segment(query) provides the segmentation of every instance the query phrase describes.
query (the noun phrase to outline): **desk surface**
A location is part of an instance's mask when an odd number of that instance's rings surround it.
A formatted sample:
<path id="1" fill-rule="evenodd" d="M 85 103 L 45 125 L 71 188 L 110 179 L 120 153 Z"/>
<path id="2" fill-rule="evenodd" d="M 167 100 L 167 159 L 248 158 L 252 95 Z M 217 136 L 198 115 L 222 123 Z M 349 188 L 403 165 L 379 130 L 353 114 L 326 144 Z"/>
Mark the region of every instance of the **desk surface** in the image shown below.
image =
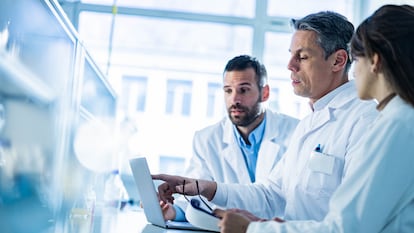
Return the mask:
<path id="1" fill-rule="evenodd" d="M 140 233 L 138 232 L 145 233 L 205 233 L 210 231 L 203 231 L 185 230 L 167 229 L 156 226 L 148 223 L 144 214 L 143 210 L 140 208 L 132 208 L 134 209 L 127 208 L 121 212 L 118 218 L 117 228 L 117 232 L 128 233 Z"/>

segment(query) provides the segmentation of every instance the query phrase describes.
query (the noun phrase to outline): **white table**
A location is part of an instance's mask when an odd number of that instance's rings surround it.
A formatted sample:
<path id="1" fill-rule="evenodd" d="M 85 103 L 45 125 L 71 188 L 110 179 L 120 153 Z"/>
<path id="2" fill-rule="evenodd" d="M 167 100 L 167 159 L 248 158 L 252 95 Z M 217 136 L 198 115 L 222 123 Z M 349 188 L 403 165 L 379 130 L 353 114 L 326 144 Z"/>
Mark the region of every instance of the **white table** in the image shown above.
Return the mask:
<path id="1" fill-rule="evenodd" d="M 142 208 L 135 207 L 133 208 L 127 208 L 120 213 L 118 219 L 117 228 L 117 232 L 122 233 L 139 233 L 137 232 L 146 233 L 205 233 L 210 231 L 207 231 L 181 230 L 167 229 L 150 224 L 147 221 Z"/>

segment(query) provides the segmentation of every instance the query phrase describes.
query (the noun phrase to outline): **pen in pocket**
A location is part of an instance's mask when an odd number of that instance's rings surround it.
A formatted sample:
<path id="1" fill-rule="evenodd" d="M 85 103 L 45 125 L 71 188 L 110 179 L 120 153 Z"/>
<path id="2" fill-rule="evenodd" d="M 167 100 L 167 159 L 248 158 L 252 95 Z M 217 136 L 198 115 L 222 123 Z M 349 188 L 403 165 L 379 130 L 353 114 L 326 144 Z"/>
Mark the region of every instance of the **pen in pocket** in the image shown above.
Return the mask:
<path id="1" fill-rule="evenodd" d="M 315 152 L 322 152 L 321 147 L 321 146 L 319 143 L 315 148 Z"/>

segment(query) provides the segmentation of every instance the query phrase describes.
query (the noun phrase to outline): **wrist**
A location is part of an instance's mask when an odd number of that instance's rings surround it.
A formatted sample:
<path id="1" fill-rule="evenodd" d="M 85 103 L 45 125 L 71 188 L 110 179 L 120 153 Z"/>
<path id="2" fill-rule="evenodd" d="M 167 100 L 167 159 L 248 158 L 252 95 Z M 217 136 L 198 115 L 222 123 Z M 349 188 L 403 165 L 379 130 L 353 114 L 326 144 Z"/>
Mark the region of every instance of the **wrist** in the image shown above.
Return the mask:
<path id="1" fill-rule="evenodd" d="M 203 181 L 203 187 L 201 191 L 201 195 L 207 198 L 208 201 L 210 201 L 214 198 L 217 188 L 217 183 L 213 181 Z"/>

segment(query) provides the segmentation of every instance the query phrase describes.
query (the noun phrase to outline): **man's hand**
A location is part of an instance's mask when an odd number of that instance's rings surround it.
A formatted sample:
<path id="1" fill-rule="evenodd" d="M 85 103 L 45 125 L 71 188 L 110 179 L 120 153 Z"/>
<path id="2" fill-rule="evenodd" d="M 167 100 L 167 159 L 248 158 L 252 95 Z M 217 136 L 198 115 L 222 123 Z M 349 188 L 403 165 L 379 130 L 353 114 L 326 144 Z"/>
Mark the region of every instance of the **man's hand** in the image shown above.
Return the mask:
<path id="1" fill-rule="evenodd" d="M 165 221 L 166 220 L 171 220 L 175 219 L 176 215 L 176 213 L 175 209 L 171 203 L 167 203 L 163 201 L 160 201 L 160 204 Z"/>
<path id="2" fill-rule="evenodd" d="M 235 209 L 226 209 L 229 211 L 233 211 L 231 212 L 237 213 L 243 216 L 251 221 L 265 221 L 265 219 L 262 219 L 254 215 L 248 211 L 246 210 L 239 209 L 233 208 Z"/>
<path id="3" fill-rule="evenodd" d="M 252 222 L 251 218 L 258 219 L 259 219 L 250 213 L 246 211 L 235 209 L 224 210 L 216 209 L 213 213 L 220 218 L 221 218 L 218 225 L 221 233 L 244 233 L 247 231 L 248 225 Z"/>
<path id="4" fill-rule="evenodd" d="M 195 180 L 193 179 L 179 176 L 175 176 L 163 174 L 160 174 L 156 175 L 152 175 L 152 179 L 155 180 L 161 180 L 166 182 L 161 184 L 158 187 L 158 193 L 160 200 L 161 200 L 167 203 L 173 203 L 174 199 L 173 194 L 177 193 L 182 194 L 183 194 L 183 187 L 184 189 L 185 195 L 187 195 L 192 196 L 197 194 L 196 188 L 195 185 Z"/>
<path id="5" fill-rule="evenodd" d="M 217 209 L 214 210 L 214 214 L 221 219 L 218 225 L 221 233 L 235 233 L 242 232 L 242 233 L 246 232 L 249 224 L 254 221 L 270 221 L 268 220 L 259 218 L 251 213 L 245 210 L 237 209 L 231 209 L 225 210 Z M 277 217 L 271 220 L 281 223 L 285 222 L 284 220 Z"/>
<path id="6" fill-rule="evenodd" d="M 168 175 L 164 174 L 160 174 L 156 175 L 152 175 L 152 179 L 165 181 L 166 182 L 158 186 L 158 193 L 161 200 L 168 203 L 173 203 L 174 199 L 173 194 L 176 193 L 182 194 L 190 196 L 194 196 L 199 194 L 204 196 L 210 201 L 214 196 L 217 186 L 216 182 L 212 181 L 202 180 L 198 180 L 186 177 Z"/>

